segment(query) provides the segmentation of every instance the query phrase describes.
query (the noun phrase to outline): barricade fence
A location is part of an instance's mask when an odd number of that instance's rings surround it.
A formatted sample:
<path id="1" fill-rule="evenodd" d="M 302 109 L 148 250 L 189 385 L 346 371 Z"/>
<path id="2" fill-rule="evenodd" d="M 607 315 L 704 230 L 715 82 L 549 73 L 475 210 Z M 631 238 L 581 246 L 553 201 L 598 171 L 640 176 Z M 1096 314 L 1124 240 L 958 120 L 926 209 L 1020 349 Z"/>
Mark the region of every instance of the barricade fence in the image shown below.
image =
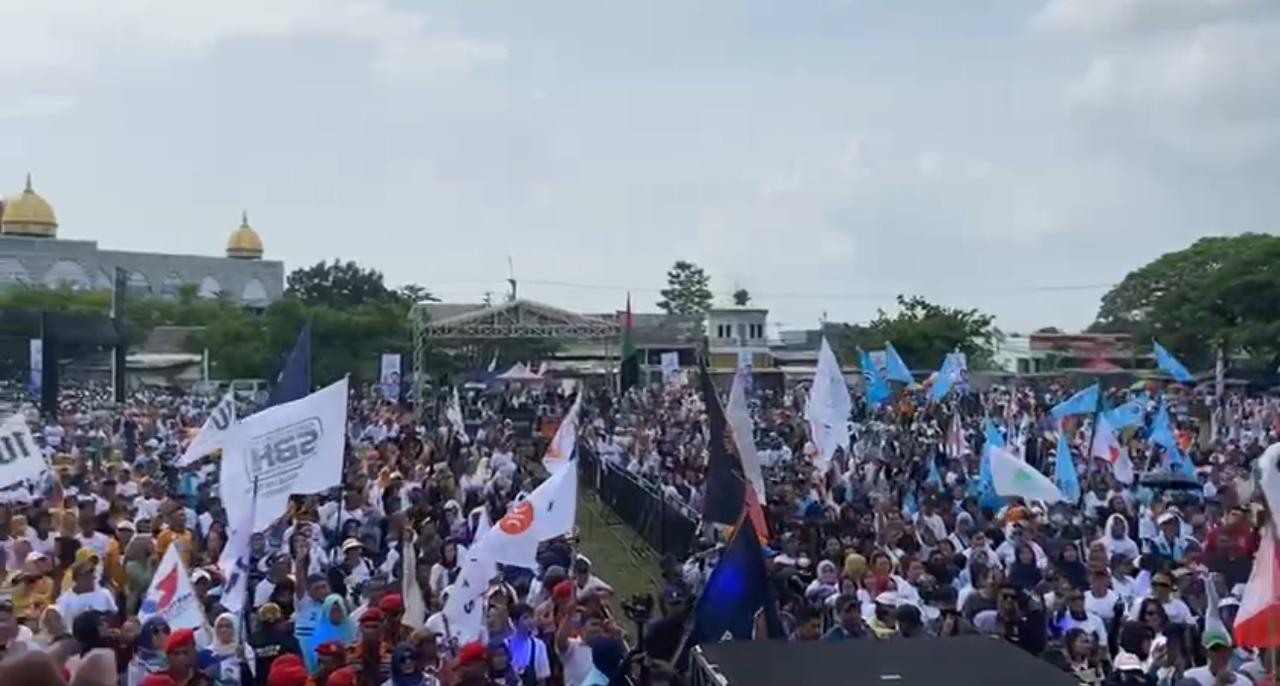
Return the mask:
<path id="1" fill-rule="evenodd" d="M 656 485 L 644 481 L 620 467 L 600 458 L 593 450 L 580 445 L 577 447 L 580 483 L 593 490 L 608 507 L 660 555 L 670 554 L 677 559 L 684 559 L 689 553 L 697 533 L 698 521 L 695 514 L 685 507 L 667 499 Z"/>

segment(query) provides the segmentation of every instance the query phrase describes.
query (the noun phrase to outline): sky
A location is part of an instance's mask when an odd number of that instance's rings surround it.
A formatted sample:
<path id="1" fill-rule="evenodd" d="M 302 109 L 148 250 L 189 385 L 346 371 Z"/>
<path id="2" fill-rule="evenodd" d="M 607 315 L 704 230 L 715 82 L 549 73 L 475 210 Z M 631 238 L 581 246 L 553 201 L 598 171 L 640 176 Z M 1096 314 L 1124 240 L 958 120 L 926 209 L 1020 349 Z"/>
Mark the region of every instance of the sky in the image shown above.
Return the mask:
<path id="1" fill-rule="evenodd" d="M 1280 4 L 1270 0 L 777 0 L 649 0 L 645 2 L 453 0 L 5 0 L 0 15 L 0 190 L 18 192 L 27 171 L 58 213 L 61 237 L 91 239 L 108 248 L 219 255 L 245 209 L 270 258 L 294 268 L 337 257 L 381 270 L 391 284 L 419 283 L 449 302 L 503 294 L 511 267 L 524 297 L 586 312 L 620 310 L 629 291 L 638 311 L 653 311 L 670 264 L 690 259 L 708 270 L 718 303 L 745 287 L 778 329 L 812 328 L 824 315 L 835 321 L 866 321 L 901 292 L 994 314 L 1003 331 L 1088 326 L 1105 291 L 1134 269 L 1201 236 L 1275 230 L 1280 200 Z"/>

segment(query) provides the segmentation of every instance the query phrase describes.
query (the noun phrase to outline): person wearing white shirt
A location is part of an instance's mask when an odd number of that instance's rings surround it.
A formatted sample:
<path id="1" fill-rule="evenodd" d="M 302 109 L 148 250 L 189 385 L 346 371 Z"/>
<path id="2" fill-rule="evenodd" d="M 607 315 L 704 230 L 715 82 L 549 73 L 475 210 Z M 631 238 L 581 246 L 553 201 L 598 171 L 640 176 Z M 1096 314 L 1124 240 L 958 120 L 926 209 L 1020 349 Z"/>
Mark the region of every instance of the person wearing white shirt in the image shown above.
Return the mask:
<path id="1" fill-rule="evenodd" d="M 1047 567 L 1048 559 L 1043 549 L 1036 542 L 1025 537 L 1021 523 L 1016 522 L 1009 527 L 1006 539 L 995 551 L 1006 569 L 1010 567 L 1016 559 L 1017 549 L 1023 542 L 1034 552 L 1036 566 L 1043 571 Z"/>
<path id="2" fill-rule="evenodd" d="M 1085 594 L 1085 609 L 1103 620 L 1104 624 L 1109 624 L 1115 616 L 1117 605 L 1124 603 L 1121 594 L 1112 588 L 1110 574 L 1105 568 L 1092 571 L 1090 578 L 1090 588 Z"/>
<path id="3" fill-rule="evenodd" d="M 104 588 L 98 587 L 95 580 L 95 566 L 87 561 L 73 566 L 73 586 L 59 597 L 55 604 L 67 625 L 70 626 L 77 616 L 87 611 L 94 610 L 110 614 L 117 613 L 117 606 L 111 593 Z"/>
<path id="4" fill-rule="evenodd" d="M 1135 598 L 1129 613 L 1129 620 L 1142 621 L 1141 612 L 1146 600 L 1154 600 L 1160 604 L 1166 615 L 1169 623 L 1191 625 L 1195 623 L 1195 617 L 1185 602 L 1172 595 L 1173 586 L 1171 577 L 1167 574 L 1162 572 L 1153 575 L 1151 583 L 1152 596 Z"/>
<path id="5" fill-rule="evenodd" d="M 1229 637 L 1225 634 L 1206 634 L 1203 640 L 1208 656 L 1208 664 L 1186 670 L 1183 675 L 1183 679 L 1192 679 L 1202 686 L 1250 686 L 1253 682 L 1243 675 L 1231 669 L 1232 648 Z"/>
<path id="6" fill-rule="evenodd" d="M 1108 638 L 1108 632 L 1105 624 L 1101 617 L 1087 610 L 1084 592 L 1073 588 L 1066 593 L 1066 607 L 1055 615 L 1054 622 L 1058 630 L 1064 634 L 1071 629 L 1078 628 L 1091 634 L 1096 645 L 1106 646 Z"/>

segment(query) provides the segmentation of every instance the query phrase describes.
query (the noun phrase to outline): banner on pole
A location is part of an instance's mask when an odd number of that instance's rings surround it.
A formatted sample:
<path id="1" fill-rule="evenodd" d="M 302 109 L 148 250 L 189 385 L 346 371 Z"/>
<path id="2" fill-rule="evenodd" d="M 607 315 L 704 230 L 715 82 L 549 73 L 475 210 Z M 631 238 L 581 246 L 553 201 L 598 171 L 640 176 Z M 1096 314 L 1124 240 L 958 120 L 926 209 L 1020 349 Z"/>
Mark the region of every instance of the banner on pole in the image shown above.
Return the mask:
<path id="1" fill-rule="evenodd" d="M 382 353 L 380 363 L 380 384 L 384 398 L 399 400 L 401 387 L 401 355 L 397 353 Z"/>

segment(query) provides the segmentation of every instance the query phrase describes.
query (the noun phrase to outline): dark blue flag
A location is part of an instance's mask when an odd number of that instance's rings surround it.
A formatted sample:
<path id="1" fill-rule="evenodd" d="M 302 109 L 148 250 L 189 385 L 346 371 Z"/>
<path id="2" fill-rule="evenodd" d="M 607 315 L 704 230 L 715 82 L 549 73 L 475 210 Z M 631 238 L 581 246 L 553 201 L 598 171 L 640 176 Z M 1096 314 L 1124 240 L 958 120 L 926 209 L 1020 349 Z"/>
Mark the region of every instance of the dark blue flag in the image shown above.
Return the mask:
<path id="1" fill-rule="evenodd" d="M 763 553 L 755 530 L 749 518 L 744 517 L 734 536 L 722 552 L 719 562 L 713 570 L 695 607 L 693 628 L 690 637 L 689 645 L 727 640 L 749 640 L 753 638 L 756 615 L 763 612 L 768 638 L 786 638 L 768 580 Z"/>
<path id="2" fill-rule="evenodd" d="M 300 399 L 310 394 L 311 390 L 311 324 L 308 319 L 300 331 L 294 347 L 286 359 L 279 378 L 269 394 L 266 406 L 270 407 Z"/>

